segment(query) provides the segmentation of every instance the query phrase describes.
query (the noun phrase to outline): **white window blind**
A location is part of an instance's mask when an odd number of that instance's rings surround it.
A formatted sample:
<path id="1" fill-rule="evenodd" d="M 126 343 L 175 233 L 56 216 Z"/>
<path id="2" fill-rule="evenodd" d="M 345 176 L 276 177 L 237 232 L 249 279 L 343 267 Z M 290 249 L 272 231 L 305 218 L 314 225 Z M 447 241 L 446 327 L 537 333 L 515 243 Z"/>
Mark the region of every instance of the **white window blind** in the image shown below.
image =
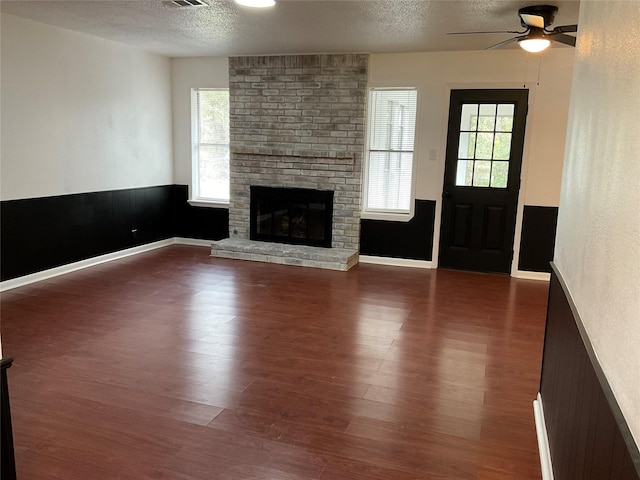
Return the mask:
<path id="1" fill-rule="evenodd" d="M 193 89 L 193 96 L 193 148 L 192 152 L 193 172 L 193 196 L 195 200 L 202 200 L 229 203 L 229 95 L 228 90 L 216 89 Z"/>
<path id="2" fill-rule="evenodd" d="M 369 96 L 369 115 L 368 146 L 366 172 L 365 210 L 373 212 L 406 213 L 410 212 L 414 150 L 417 93 L 416 89 L 371 89 Z"/>

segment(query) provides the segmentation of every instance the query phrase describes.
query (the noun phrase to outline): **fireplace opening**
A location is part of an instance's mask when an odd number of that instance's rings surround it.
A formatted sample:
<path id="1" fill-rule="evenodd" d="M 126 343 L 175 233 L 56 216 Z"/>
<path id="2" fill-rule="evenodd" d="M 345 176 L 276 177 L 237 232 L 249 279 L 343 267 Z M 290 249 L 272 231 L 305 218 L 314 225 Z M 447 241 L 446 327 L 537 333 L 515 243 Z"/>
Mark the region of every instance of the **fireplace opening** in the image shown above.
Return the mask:
<path id="1" fill-rule="evenodd" d="M 334 192 L 321 190 L 293 188 L 283 188 L 250 186 L 250 239 L 255 240 L 326 247 L 331 247 L 332 233 L 333 199 Z"/>

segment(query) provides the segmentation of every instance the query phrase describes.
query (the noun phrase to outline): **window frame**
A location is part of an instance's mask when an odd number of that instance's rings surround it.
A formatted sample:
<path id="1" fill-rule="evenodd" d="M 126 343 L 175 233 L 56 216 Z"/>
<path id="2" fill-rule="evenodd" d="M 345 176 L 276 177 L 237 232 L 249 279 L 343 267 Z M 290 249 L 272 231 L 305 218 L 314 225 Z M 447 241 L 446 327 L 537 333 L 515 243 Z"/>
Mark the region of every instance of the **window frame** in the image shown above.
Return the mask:
<path id="1" fill-rule="evenodd" d="M 202 91 L 220 91 L 229 92 L 229 88 L 221 87 L 193 87 L 191 90 L 191 164 L 192 169 L 190 196 L 188 203 L 193 206 L 210 207 L 229 207 L 230 199 L 202 197 L 200 193 L 199 162 L 199 150 L 200 144 L 199 127 L 198 94 Z"/>
<path id="2" fill-rule="evenodd" d="M 414 215 L 415 203 L 415 189 L 417 165 L 417 159 L 419 104 L 420 97 L 418 88 L 414 86 L 395 86 L 393 87 L 372 87 L 368 88 L 367 97 L 367 111 L 365 145 L 365 155 L 363 169 L 363 199 L 361 213 L 361 218 L 365 219 L 376 220 L 401 221 L 406 222 L 412 219 Z M 416 98 L 415 102 L 416 108 L 414 123 L 414 138 L 412 150 L 398 150 L 398 152 L 412 153 L 411 166 L 410 192 L 409 209 L 376 209 L 367 207 L 368 200 L 370 160 L 370 156 L 371 152 L 379 152 L 384 150 L 371 149 L 372 131 L 372 122 L 373 112 L 371 98 L 372 92 L 377 91 L 415 91 Z"/>

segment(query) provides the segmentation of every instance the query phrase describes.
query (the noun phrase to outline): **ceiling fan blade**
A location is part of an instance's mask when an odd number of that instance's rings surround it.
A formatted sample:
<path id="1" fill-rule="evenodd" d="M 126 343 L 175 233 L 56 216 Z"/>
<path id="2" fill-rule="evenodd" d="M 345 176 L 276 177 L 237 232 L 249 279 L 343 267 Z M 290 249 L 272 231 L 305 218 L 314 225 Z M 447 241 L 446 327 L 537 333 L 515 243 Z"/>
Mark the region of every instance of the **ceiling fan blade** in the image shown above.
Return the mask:
<path id="1" fill-rule="evenodd" d="M 531 27 L 541 28 L 545 28 L 545 20 L 543 16 L 539 15 L 532 14 L 526 13 L 519 13 L 523 23 Z"/>
<path id="2" fill-rule="evenodd" d="M 549 35 L 548 34 L 548 38 L 554 41 L 575 47 L 576 41 L 576 37 L 575 37 L 561 33 L 554 33 Z"/>
<path id="3" fill-rule="evenodd" d="M 553 29 L 550 33 L 568 33 L 577 32 L 578 30 L 578 25 L 566 25 L 562 26 L 558 26 Z"/>
<path id="4" fill-rule="evenodd" d="M 516 36 L 518 37 L 513 37 L 507 40 L 498 43 L 486 48 L 485 50 L 489 50 L 499 48 L 501 47 L 517 41 L 518 40 L 522 38 L 525 38 L 525 36 Z"/>
<path id="5" fill-rule="evenodd" d="M 504 30 L 500 31 L 484 31 L 462 32 L 448 32 L 447 35 L 458 35 L 479 34 L 492 34 L 503 33 L 518 34 L 522 34 L 526 33 L 526 31 L 522 32 L 516 31 L 509 31 Z"/>

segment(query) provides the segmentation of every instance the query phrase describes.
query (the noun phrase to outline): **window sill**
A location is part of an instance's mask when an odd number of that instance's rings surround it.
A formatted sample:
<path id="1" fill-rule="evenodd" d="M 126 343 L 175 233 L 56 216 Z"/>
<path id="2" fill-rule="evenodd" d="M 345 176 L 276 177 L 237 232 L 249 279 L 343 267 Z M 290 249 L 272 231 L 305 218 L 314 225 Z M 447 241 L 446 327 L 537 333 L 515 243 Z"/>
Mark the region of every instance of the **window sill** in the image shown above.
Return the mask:
<path id="1" fill-rule="evenodd" d="M 413 219 L 414 215 L 413 211 L 405 213 L 395 213 L 373 212 L 362 212 L 361 219 L 366 220 L 379 220 L 386 221 L 407 222 Z"/>
<path id="2" fill-rule="evenodd" d="M 204 200 L 197 200 L 191 199 L 187 202 L 192 206 L 198 207 L 215 208 L 229 208 L 229 203 L 227 202 L 214 201 Z"/>

